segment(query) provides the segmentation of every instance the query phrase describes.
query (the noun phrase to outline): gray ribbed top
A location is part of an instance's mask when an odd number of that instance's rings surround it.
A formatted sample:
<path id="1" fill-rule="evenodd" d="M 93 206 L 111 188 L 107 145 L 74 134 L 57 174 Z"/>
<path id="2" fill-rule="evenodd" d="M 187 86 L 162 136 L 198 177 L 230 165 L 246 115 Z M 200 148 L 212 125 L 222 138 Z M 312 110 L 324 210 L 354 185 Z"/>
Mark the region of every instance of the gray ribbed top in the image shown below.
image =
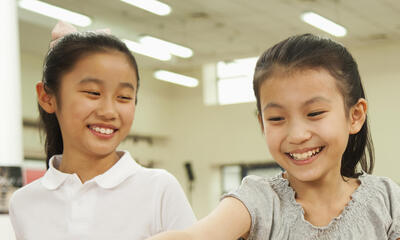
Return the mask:
<path id="1" fill-rule="evenodd" d="M 371 240 L 382 240 L 387 239 L 394 240 L 400 238 L 400 187 L 389 178 L 372 176 L 365 173 L 359 177 L 361 184 L 352 195 L 352 198 L 340 215 L 332 220 L 327 226 L 321 227 L 314 226 L 304 219 L 304 211 L 302 207 L 295 199 L 295 192 L 289 185 L 289 181 L 281 176 L 282 174 L 272 178 L 263 178 L 255 176 L 249 176 L 243 179 L 241 186 L 235 191 L 222 197 L 234 197 L 240 200 L 247 208 L 251 216 L 252 221 L 249 240 L 282 240 L 286 239 L 295 240 L 318 240 L 329 240 L 333 239 L 352 240 L 366 239 Z"/>

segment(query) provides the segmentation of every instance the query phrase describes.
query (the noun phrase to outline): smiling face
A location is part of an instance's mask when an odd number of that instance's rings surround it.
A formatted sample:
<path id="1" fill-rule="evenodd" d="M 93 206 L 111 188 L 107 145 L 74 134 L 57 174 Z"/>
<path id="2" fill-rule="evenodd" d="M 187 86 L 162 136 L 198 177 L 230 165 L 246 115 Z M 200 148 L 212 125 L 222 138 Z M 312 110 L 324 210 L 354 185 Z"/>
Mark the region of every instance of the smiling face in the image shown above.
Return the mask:
<path id="1" fill-rule="evenodd" d="M 129 133 L 134 117 L 137 82 L 136 71 L 128 61 L 124 54 L 116 51 L 108 51 L 104 52 L 90 54 L 83 57 L 75 64 L 71 71 L 64 74 L 61 78 L 61 85 L 58 97 L 55 101 L 57 102 L 55 112 L 61 129 L 64 147 L 64 152 L 79 152 L 86 155 L 103 157 L 113 153 L 119 144 Z"/>
<path id="2" fill-rule="evenodd" d="M 336 80 L 324 69 L 308 69 L 306 70 L 296 70 L 292 72 L 277 72 L 263 82 L 259 90 L 260 96 L 261 112 L 260 119 L 270 152 L 276 161 L 287 171 L 289 176 L 302 181 L 315 181 L 327 176 L 340 176 L 341 158 L 346 148 L 348 139 L 351 132 L 351 125 L 346 113 L 343 97 L 336 84 Z"/>

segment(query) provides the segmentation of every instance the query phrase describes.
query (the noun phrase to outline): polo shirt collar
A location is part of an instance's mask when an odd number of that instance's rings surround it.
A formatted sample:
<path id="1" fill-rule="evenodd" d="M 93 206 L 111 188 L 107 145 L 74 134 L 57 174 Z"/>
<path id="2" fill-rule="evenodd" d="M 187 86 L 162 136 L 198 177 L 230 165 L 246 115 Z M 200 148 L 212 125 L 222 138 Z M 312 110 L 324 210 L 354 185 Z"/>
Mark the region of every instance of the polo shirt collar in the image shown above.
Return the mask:
<path id="1" fill-rule="evenodd" d="M 101 187 L 107 189 L 114 188 L 120 184 L 129 177 L 138 171 L 142 167 L 131 157 L 130 153 L 126 151 L 120 152 L 123 154 L 119 160 L 109 169 L 105 172 L 86 182 L 95 182 Z M 54 155 L 49 161 L 49 168 L 46 173 L 42 179 L 42 185 L 49 190 L 54 190 L 61 186 L 66 180 L 69 176 L 76 177 L 75 174 L 69 174 L 61 172 L 56 168 L 59 166 L 62 159 L 62 155 Z"/>
<path id="2" fill-rule="evenodd" d="M 129 177 L 136 173 L 136 172 L 142 168 L 131 156 L 129 152 L 123 150 L 123 154 L 119 160 L 108 170 L 102 174 L 97 176 L 91 180 L 95 181 L 100 187 L 107 189 L 113 188 L 119 185 Z"/>
<path id="3" fill-rule="evenodd" d="M 68 176 L 72 174 L 63 173 L 56 168 L 60 165 L 62 159 L 62 155 L 55 155 L 49 159 L 49 168 L 42 179 L 42 184 L 49 190 L 54 190 L 58 188 L 68 177 Z"/>

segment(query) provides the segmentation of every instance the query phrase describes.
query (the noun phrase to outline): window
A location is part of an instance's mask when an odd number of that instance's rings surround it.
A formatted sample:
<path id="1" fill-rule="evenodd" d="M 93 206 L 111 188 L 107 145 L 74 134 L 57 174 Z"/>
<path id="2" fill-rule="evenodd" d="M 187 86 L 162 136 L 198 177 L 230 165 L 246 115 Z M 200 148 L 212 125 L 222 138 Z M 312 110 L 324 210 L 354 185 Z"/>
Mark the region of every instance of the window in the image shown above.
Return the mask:
<path id="1" fill-rule="evenodd" d="M 225 165 L 221 166 L 222 184 L 222 194 L 227 193 L 234 190 L 238 188 L 243 178 L 249 175 L 255 175 L 263 177 L 271 177 L 275 176 L 283 171 L 283 170 L 277 163 L 271 162 L 270 163 L 250 164 L 243 164 Z"/>
<path id="2" fill-rule="evenodd" d="M 222 105 L 229 104 L 250 102 L 254 102 L 255 100 L 252 81 L 257 58 L 246 58 L 244 59 L 238 59 L 228 62 L 218 62 L 216 68 L 218 104 Z"/>

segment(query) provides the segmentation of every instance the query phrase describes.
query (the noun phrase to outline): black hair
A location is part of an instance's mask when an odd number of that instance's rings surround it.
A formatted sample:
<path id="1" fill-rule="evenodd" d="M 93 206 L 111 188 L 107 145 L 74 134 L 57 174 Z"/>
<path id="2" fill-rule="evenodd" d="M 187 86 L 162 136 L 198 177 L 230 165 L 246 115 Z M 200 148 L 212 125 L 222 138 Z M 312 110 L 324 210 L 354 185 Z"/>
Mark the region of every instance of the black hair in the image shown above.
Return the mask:
<path id="1" fill-rule="evenodd" d="M 260 97 L 259 91 L 261 84 L 265 81 L 281 68 L 286 71 L 295 70 L 299 70 L 307 68 L 325 68 L 336 80 L 337 86 L 344 99 L 345 107 L 348 110 L 357 103 L 359 99 L 366 99 L 357 64 L 352 56 L 344 46 L 330 39 L 317 36 L 310 34 L 303 34 L 290 37 L 278 43 L 264 52 L 258 60 L 255 70 L 253 84 L 254 91 L 257 102 L 257 107 L 259 114 L 261 114 Z M 341 160 L 341 175 L 344 177 L 358 177 L 361 173 L 357 172 L 357 165 L 360 164 L 363 171 L 368 173 L 372 173 L 374 162 L 374 151 L 372 139 L 369 130 L 367 117 L 361 129 L 358 133 L 349 135 L 347 146 Z"/>
<path id="2" fill-rule="evenodd" d="M 120 40 L 114 36 L 106 33 L 82 32 L 65 35 L 60 39 L 49 49 L 46 57 L 45 57 L 42 81 L 44 86 L 44 90 L 48 93 L 58 97 L 61 83 L 61 79 L 64 74 L 71 70 L 74 66 L 82 57 L 95 53 L 111 51 L 117 51 L 124 54 L 136 73 L 137 83 L 136 93 L 139 87 L 139 75 L 136 60 L 125 44 Z M 49 160 L 54 154 L 63 154 L 63 141 L 60 127 L 55 113 L 48 113 L 38 104 L 40 119 L 40 128 L 44 133 L 45 139 L 46 164 L 49 169 Z M 137 103 L 137 94 L 134 102 Z"/>

